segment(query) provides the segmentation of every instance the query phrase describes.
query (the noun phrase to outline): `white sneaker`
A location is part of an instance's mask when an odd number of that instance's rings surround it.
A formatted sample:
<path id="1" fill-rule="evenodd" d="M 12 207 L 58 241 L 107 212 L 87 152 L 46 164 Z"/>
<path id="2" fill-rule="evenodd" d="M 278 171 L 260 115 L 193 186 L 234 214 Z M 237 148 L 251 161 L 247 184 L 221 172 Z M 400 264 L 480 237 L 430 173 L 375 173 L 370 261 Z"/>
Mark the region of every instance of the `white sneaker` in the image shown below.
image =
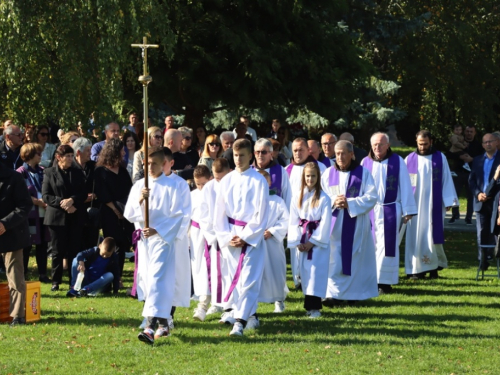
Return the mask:
<path id="1" fill-rule="evenodd" d="M 321 312 L 318 310 L 311 310 L 306 313 L 307 316 L 312 319 L 320 318 L 321 316 Z"/>
<path id="2" fill-rule="evenodd" d="M 147 324 L 147 318 L 144 318 L 140 326 L 139 327 L 139 328 L 144 330 L 146 328 Z"/>
<path id="3" fill-rule="evenodd" d="M 282 313 L 285 309 L 285 305 L 283 301 L 276 301 L 275 304 L 275 308 L 274 313 Z"/>
<path id="4" fill-rule="evenodd" d="M 230 333 L 230 336 L 243 336 L 243 327 L 242 323 L 238 322 L 235 322 L 232 329 Z"/>
<path id="5" fill-rule="evenodd" d="M 223 312 L 223 308 L 219 306 L 212 305 L 208 310 L 207 309 L 206 315 L 209 315 L 217 313 L 221 313 Z"/>
<path id="6" fill-rule="evenodd" d="M 233 315 L 233 311 L 231 309 L 231 311 L 223 313 L 220 320 L 219 321 L 220 324 L 235 324 L 236 321 Z"/>
<path id="7" fill-rule="evenodd" d="M 206 314 L 206 310 L 205 310 L 201 308 L 196 308 L 193 317 L 193 319 L 203 322 L 205 320 Z"/>
<path id="8" fill-rule="evenodd" d="M 255 329 L 259 327 L 260 325 L 260 323 L 258 319 L 255 315 L 253 315 L 248 318 L 246 326 L 244 329 L 247 330 Z"/>
<path id="9" fill-rule="evenodd" d="M 175 328 L 174 326 L 174 322 L 172 318 L 167 318 L 167 319 L 169 330 L 173 330 Z"/>

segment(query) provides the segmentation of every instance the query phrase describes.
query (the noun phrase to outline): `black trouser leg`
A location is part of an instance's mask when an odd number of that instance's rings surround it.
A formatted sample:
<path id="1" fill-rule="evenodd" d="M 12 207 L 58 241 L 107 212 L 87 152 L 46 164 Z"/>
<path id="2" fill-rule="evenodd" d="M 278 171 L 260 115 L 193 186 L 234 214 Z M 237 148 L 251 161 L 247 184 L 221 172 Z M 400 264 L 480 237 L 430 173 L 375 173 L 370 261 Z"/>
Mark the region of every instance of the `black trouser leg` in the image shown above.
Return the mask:
<path id="1" fill-rule="evenodd" d="M 36 246 L 36 259 L 38 271 L 39 275 L 46 275 L 47 273 L 47 249 L 48 247 L 47 242 L 43 242 L 37 245 Z"/>
<path id="2" fill-rule="evenodd" d="M 62 282 L 63 270 L 63 259 L 66 254 L 66 250 L 68 247 L 66 231 L 66 228 L 62 226 L 49 226 L 49 231 L 51 236 L 52 258 L 52 280 L 53 284 L 59 284 Z"/>
<path id="3" fill-rule="evenodd" d="M 320 297 L 308 295 L 305 295 L 304 303 L 304 307 L 306 311 L 317 310 L 321 310 L 322 308 L 322 302 Z"/>

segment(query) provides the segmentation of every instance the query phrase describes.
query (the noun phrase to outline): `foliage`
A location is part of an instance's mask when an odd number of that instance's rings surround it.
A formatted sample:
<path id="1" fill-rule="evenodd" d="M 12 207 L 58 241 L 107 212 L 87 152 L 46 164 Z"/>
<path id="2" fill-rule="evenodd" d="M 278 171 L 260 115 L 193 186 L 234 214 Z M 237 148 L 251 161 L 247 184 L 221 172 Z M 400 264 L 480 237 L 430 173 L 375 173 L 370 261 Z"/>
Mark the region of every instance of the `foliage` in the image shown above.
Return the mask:
<path id="1" fill-rule="evenodd" d="M 59 120 L 65 126 L 73 125 L 80 121 L 85 122 L 93 112 L 96 122 L 106 122 L 124 115 L 130 104 L 124 100 L 124 81 L 138 93 L 141 87 L 137 82 L 137 78 L 142 69 L 140 51 L 132 49 L 130 43 L 141 43 L 143 35 L 154 35 L 154 41 L 162 45 L 161 54 L 167 57 L 171 55 L 171 46 L 174 39 L 167 20 L 163 16 L 170 9 L 168 3 L 143 0 L 115 0 L 102 2 L 95 0 L 42 1 L 24 0 L 17 1 L 3 0 L 0 4 L 0 48 L 3 52 L 0 62 L 0 74 L 3 94 L 0 105 L 7 116 L 20 123 L 43 123 L 49 118 Z"/>

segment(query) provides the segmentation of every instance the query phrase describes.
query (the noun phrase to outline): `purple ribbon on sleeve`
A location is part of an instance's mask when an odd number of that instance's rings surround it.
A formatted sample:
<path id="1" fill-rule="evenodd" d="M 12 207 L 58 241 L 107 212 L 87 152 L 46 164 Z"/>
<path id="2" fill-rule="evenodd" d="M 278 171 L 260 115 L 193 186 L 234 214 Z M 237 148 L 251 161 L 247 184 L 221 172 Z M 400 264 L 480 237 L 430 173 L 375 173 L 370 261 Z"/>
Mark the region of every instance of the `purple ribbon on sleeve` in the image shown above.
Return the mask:
<path id="1" fill-rule="evenodd" d="M 343 219 L 341 245 L 342 269 L 344 275 L 351 275 L 352 257 L 352 253 L 356 223 L 356 217 L 352 218 L 345 209 Z M 346 191 L 346 198 L 353 198 L 360 195 L 363 173 L 363 167 L 360 165 L 350 172 L 348 184 Z M 339 171 L 334 167 L 330 168 L 329 181 L 329 186 L 339 185 Z M 339 209 L 335 209 L 332 213 L 332 224 L 331 229 L 333 230 L 339 211 Z"/>
<path id="2" fill-rule="evenodd" d="M 247 248 L 247 244 L 245 244 L 242 248 L 239 259 L 236 271 L 234 277 L 227 294 L 225 298 L 224 297 L 224 302 L 228 301 L 232 293 L 238 282 L 240 276 L 244 258 Z M 247 223 L 243 221 L 233 219 L 233 218 L 228 217 L 228 222 L 233 225 L 244 227 L 248 224 Z"/>
<path id="3" fill-rule="evenodd" d="M 211 289 L 211 264 L 210 253 L 211 246 L 209 246 L 207 241 L 205 239 L 204 242 L 204 257 L 206 262 L 208 275 L 208 280 L 210 291 Z M 191 225 L 196 228 L 200 230 L 200 226 L 199 223 L 193 220 L 191 220 Z"/>
<path id="4" fill-rule="evenodd" d="M 390 257 L 395 257 L 396 253 L 397 225 L 397 214 L 396 203 L 399 187 L 400 157 L 396 154 L 392 154 L 387 161 L 387 170 L 385 195 L 383 204 L 384 220 L 384 236 L 385 256 Z M 363 164 L 371 173 L 373 168 L 373 160 L 368 157 L 363 160 Z M 374 215 L 373 210 L 370 213 L 370 217 L 373 236 L 374 234 Z"/>
<path id="5" fill-rule="evenodd" d="M 142 230 L 140 229 L 136 229 L 132 234 L 132 243 L 134 247 L 134 254 L 135 252 L 134 261 L 134 268 L 133 285 L 130 294 L 135 297 L 137 297 L 137 283 L 138 261 L 138 255 L 137 242 L 141 240 Z"/>
<path id="6" fill-rule="evenodd" d="M 317 228 L 321 220 L 309 221 L 305 219 L 300 219 L 299 226 L 302 227 L 302 234 L 300 242 L 301 244 L 305 244 L 306 240 L 310 239 L 313 233 Z M 307 259 L 310 260 L 312 259 L 313 248 L 311 248 L 308 252 Z"/>
<path id="7" fill-rule="evenodd" d="M 431 211 L 432 223 L 432 232 L 434 244 L 444 244 L 444 230 L 442 214 L 443 205 L 442 188 L 442 172 L 443 164 L 441 152 L 435 151 L 432 155 L 432 206 Z M 407 162 L 408 172 L 411 174 L 418 174 L 418 156 L 416 152 L 412 152 L 407 158 Z M 413 192 L 415 192 L 416 185 L 413 189 Z"/>

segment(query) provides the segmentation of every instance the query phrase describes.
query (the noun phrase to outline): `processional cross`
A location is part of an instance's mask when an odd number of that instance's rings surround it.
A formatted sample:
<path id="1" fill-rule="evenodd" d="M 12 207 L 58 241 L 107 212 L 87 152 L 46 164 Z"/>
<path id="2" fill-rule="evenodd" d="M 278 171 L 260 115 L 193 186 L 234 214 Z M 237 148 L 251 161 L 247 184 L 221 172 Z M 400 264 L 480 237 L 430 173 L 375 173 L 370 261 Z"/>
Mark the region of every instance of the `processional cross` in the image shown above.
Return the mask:
<path id="1" fill-rule="evenodd" d="M 159 48 L 159 45 L 151 44 L 147 44 L 147 37 L 143 37 L 143 44 L 133 44 L 130 46 L 142 49 L 143 71 L 143 75 L 139 76 L 138 81 L 142 83 L 143 87 L 143 108 L 144 116 L 143 114 L 144 124 L 144 136 L 143 140 L 144 150 L 145 155 L 144 156 L 145 161 L 144 164 L 144 168 L 145 188 L 148 188 L 148 149 L 149 141 L 147 133 L 148 129 L 148 86 L 152 79 L 148 72 L 147 57 L 147 48 Z M 145 199 L 145 228 L 149 228 L 149 199 Z"/>

